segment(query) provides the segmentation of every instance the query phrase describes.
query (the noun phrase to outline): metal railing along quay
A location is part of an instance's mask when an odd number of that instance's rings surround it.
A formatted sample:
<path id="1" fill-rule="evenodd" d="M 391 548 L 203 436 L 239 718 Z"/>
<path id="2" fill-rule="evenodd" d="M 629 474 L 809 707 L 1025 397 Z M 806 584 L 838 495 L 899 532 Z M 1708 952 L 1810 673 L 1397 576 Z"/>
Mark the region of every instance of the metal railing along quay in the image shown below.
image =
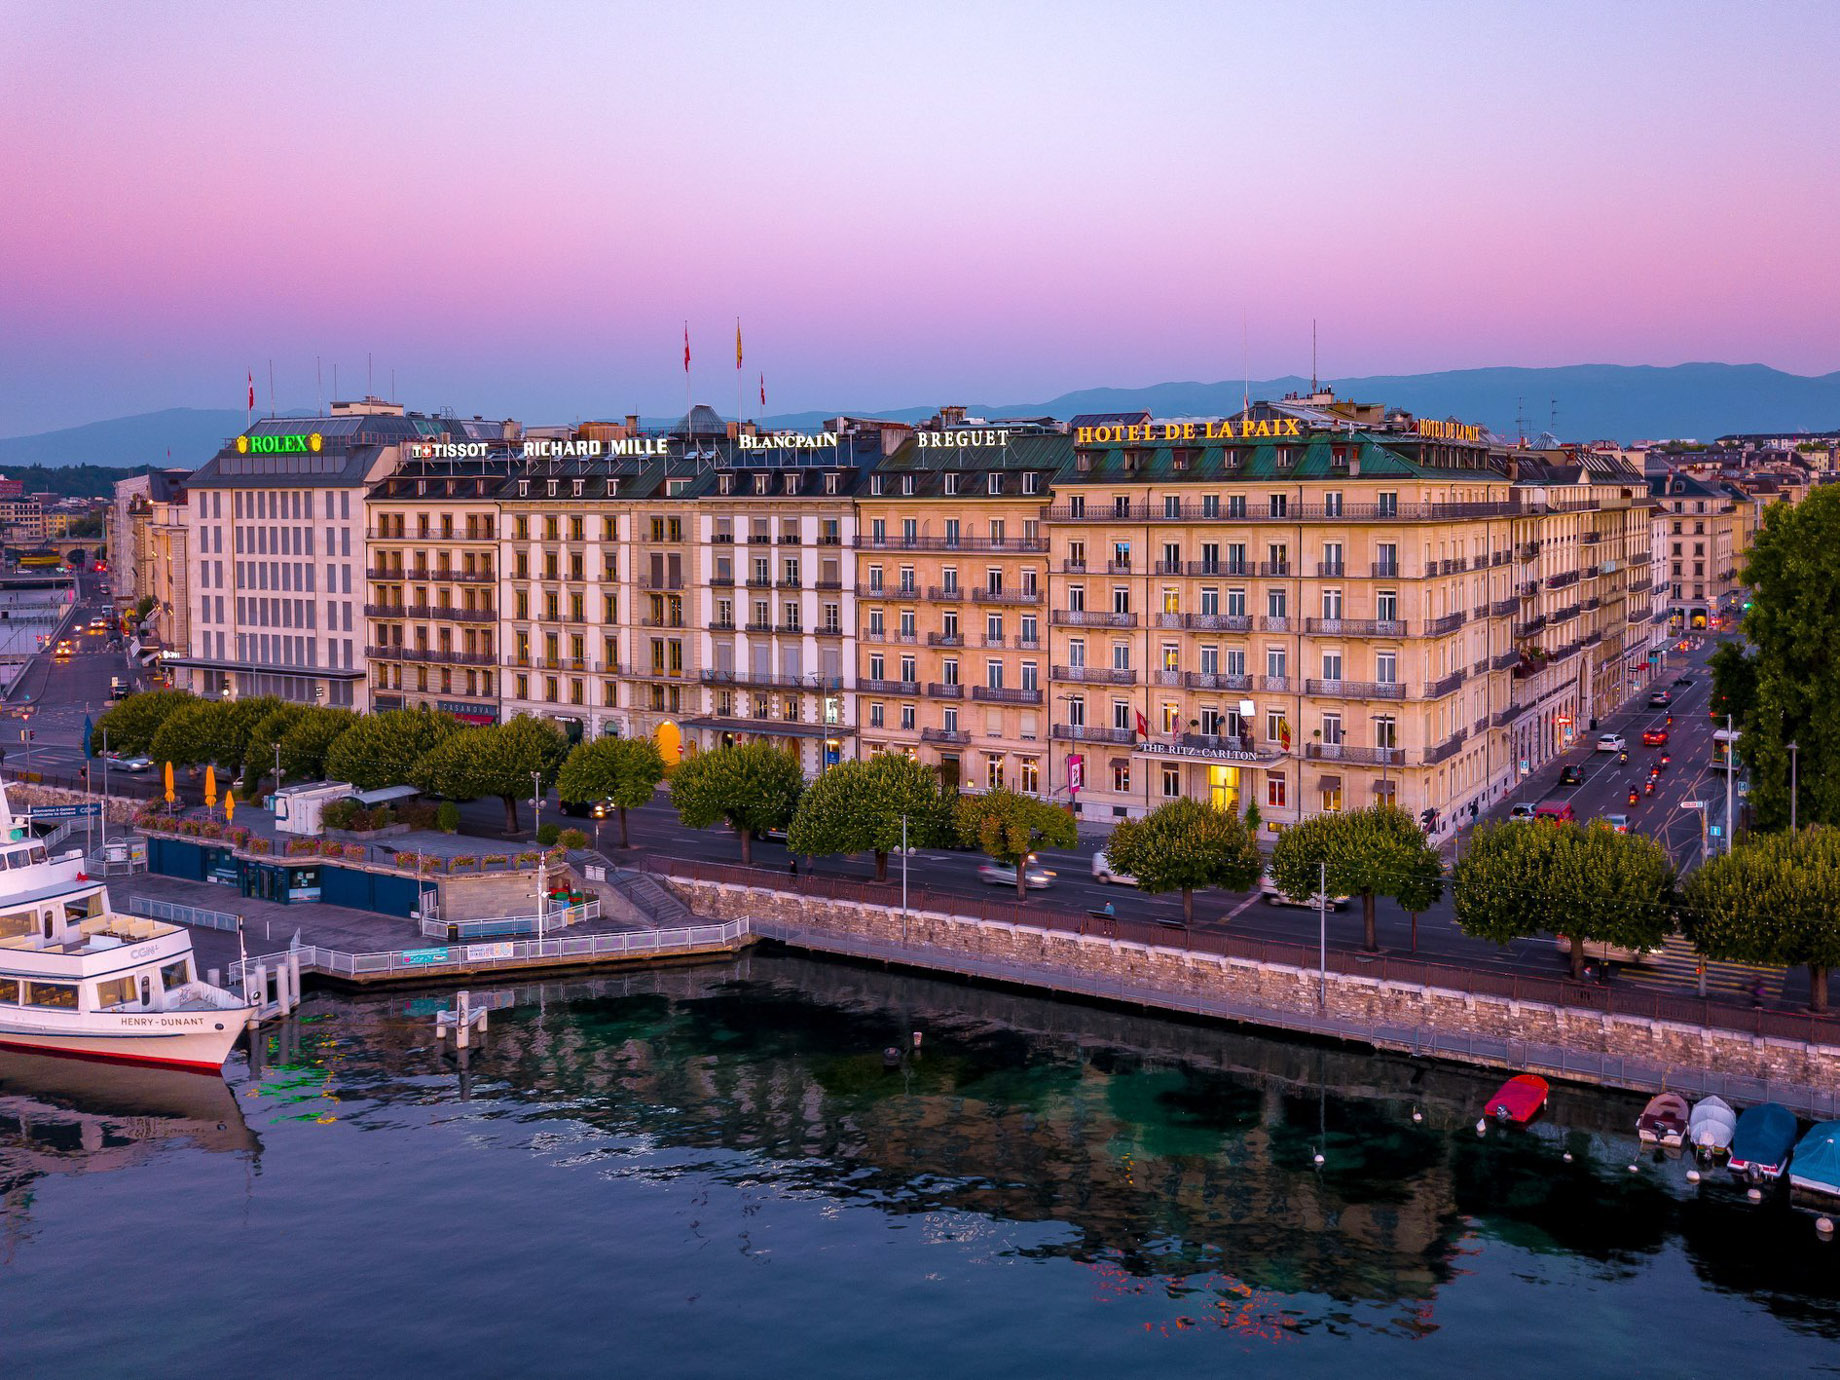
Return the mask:
<path id="1" fill-rule="evenodd" d="M 240 986 L 246 973 L 260 967 L 270 972 L 297 952 L 302 970 L 352 980 L 381 977 L 419 977 L 517 968 L 543 964 L 651 957 L 735 945 L 751 933 L 748 919 L 670 929 L 626 931 L 544 939 L 510 940 L 353 954 L 321 946 L 302 945 L 297 949 L 253 957 L 229 966 L 231 980 Z"/>
<path id="2" fill-rule="evenodd" d="M 235 914 L 189 906 L 143 895 L 129 897 L 128 911 L 133 915 L 182 925 L 233 932 L 241 927 L 241 917 Z"/>
<path id="3" fill-rule="evenodd" d="M 1330 947 L 1326 956 L 1326 971 L 1469 995 L 1486 996 L 1653 1021 L 1664 1021 L 1815 1044 L 1840 1045 L 1840 1017 L 1753 1007 L 1707 997 L 1541 975 Z M 910 884 L 907 908 L 1066 934 L 1084 935 L 1316 971 L 1322 958 L 1318 945 L 1259 939 L 1220 930 L 1184 929 L 1180 924 L 1055 911 L 1035 902 L 1021 904 L 941 892 Z M 885 909 L 899 904 L 899 885 L 803 875 L 795 879 L 782 871 L 643 856 L 627 864 L 666 877 L 792 892 L 809 897 L 870 905 Z"/>

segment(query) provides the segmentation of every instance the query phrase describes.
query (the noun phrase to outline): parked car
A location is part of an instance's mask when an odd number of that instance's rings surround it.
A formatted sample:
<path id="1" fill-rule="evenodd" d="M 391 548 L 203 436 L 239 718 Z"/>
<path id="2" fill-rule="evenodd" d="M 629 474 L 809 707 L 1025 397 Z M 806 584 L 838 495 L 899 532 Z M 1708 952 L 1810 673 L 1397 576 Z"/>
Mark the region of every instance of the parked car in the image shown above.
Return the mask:
<path id="1" fill-rule="evenodd" d="M 1092 874 L 1095 880 L 1103 884 L 1114 883 L 1137 886 L 1136 877 L 1113 869 L 1105 852 L 1100 851 L 1093 854 L 1091 862 Z"/>
<path id="2" fill-rule="evenodd" d="M 1576 817 L 1571 805 L 1566 801 L 1543 801 L 1535 809 L 1535 818 L 1546 819 L 1556 822 L 1573 822 Z"/>
<path id="3" fill-rule="evenodd" d="M 1528 802 L 1521 802 L 1513 805 L 1510 810 L 1508 818 L 1512 820 L 1533 820 L 1536 816 L 1535 806 Z"/>
<path id="4" fill-rule="evenodd" d="M 977 877 L 988 885 L 1006 885 L 1014 889 L 1016 883 L 1016 867 L 988 860 L 977 867 Z M 1051 884 L 1056 874 L 1034 863 L 1027 863 L 1025 874 L 1025 884 L 1028 889 L 1043 889 Z"/>
<path id="5" fill-rule="evenodd" d="M 1665 746 L 1669 739 L 1669 734 L 1665 729 L 1659 728 L 1646 729 L 1642 734 L 1642 743 L 1646 746 Z"/>
<path id="6" fill-rule="evenodd" d="M 1619 752 L 1625 750 L 1627 746 L 1625 736 L 1611 732 L 1605 732 L 1597 738 L 1596 748 L 1597 752 Z"/>
<path id="7" fill-rule="evenodd" d="M 1568 764 L 1561 769 L 1557 784 L 1561 788 L 1575 787 L 1581 784 L 1582 780 L 1581 769 L 1577 766 Z"/>
<path id="8" fill-rule="evenodd" d="M 1321 893 L 1316 893 L 1305 899 L 1295 899 L 1283 891 L 1269 872 L 1261 874 L 1259 889 L 1263 900 L 1269 905 L 1286 905 L 1318 910 L 1322 901 Z M 1333 896 L 1328 899 L 1327 908 L 1338 911 L 1346 907 L 1351 899 L 1347 896 Z"/>

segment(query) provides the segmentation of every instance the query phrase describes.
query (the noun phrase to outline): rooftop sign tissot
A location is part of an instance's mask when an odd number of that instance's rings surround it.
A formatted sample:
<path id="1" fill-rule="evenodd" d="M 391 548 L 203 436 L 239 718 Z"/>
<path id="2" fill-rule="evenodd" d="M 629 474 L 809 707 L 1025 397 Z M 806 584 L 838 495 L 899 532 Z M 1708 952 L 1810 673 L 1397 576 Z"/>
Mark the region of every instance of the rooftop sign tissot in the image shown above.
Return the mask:
<path id="1" fill-rule="evenodd" d="M 1266 419 L 1231 419 L 1179 422 L 1153 422 L 1135 425 L 1116 425 L 1075 428 L 1076 445 L 1148 443 L 1303 437 L 1299 418 L 1270 418 Z"/>
<path id="2" fill-rule="evenodd" d="M 237 437 L 235 448 L 239 454 L 251 454 L 319 453 L 323 446 L 323 439 L 320 433 L 315 432 L 308 434 L 274 435 L 242 435 Z"/>

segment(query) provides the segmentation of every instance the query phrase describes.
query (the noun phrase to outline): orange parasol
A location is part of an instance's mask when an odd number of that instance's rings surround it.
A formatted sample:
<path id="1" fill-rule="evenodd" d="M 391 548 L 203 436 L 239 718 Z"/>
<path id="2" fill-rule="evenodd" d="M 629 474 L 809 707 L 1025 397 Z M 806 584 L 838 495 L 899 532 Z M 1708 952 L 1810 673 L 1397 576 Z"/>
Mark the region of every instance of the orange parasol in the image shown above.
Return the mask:
<path id="1" fill-rule="evenodd" d="M 204 788 L 204 801 L 208 810 L 216 804 L 216 785 L 213 765 L 207 764 Z"/>
<path id="2" fill-rule="evenodd" d="M 164 798 L 169 805 L 175 802 L 176 798 L 174 787 L 173 767 L 170 760 L 165 764 L 164 773 Z"/>

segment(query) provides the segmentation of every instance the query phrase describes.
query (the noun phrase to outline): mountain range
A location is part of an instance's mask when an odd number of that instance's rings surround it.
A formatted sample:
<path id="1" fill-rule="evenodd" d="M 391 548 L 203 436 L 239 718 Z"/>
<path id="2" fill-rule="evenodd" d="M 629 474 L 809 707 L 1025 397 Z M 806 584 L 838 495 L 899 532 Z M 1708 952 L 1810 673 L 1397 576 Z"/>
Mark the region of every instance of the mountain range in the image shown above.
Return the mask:
<path id="1" fill-rule="evenodd" d="M 1422 415 L 1483 423 L 1504 437 L 1554 435 L 1571 440 L 1706 439 L 1734 432 L 1824 431 L 1840 428 L 1840 372 L 1804 377 L 1760 365 L 1696 363 L 1665 367 L 1584 365 L 1549 368 L 1494 368 L 1323 380 L 1341 397 L 1401 407 Z M 173 408 L 41 433 L 0 439 L 0 470 L 27 464 L 196 467 L 244 428 L 244 417 L 231 410 Z M 1171 382 L 1136 388 L 1093 388 L 1069 392 L 1046 401 L 967 405 L 972 416 L 1067 418 L 1080 413 L 1146 410 L 1159 417 L 1227 415 L 1238 410 L 1244 397 L 1273 399 L 1308 390 L 1309 380 L 1291 376 L 1255 381 Z M 765 427 L 808 429 L 839 413 L 915 422 L 934 414 L 937 404 L 877 412 L 840 407 L 760 418 Z M 648 419 L 664 425 L 676 418 Z"/>

